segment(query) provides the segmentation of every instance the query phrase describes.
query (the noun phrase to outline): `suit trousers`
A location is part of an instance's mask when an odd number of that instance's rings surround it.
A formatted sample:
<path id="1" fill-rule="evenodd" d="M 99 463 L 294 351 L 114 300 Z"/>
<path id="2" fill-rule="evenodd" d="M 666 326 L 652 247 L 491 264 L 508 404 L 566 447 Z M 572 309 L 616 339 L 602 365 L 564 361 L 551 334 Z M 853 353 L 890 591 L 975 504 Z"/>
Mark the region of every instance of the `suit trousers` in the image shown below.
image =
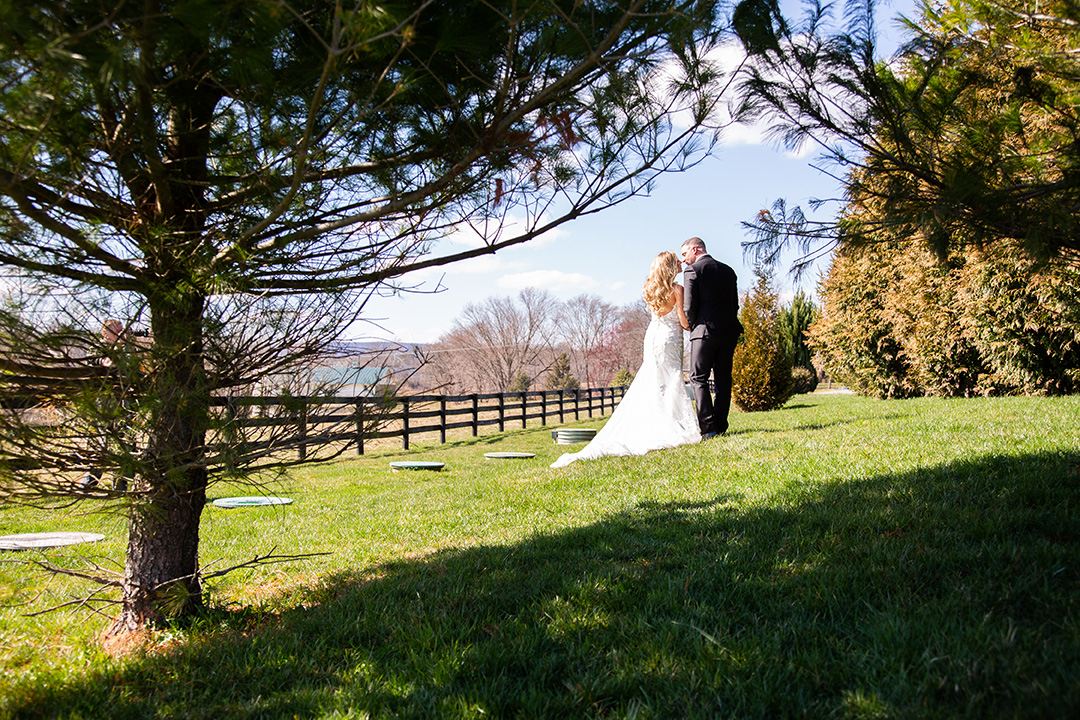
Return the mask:
<path id="1" fill-rule="evenodd" d="M 698 417 L 699 427 L 703 434 L 711 432 L 722 434 L 727 431 L 731 398 L 733 357 L 738 337 L 730 338 L 707 333 L 700 337 L 690 339 L 690 380 Z M 715 400 L 710 392 L 708 382 L 711 376 L 715 390 Z"/>

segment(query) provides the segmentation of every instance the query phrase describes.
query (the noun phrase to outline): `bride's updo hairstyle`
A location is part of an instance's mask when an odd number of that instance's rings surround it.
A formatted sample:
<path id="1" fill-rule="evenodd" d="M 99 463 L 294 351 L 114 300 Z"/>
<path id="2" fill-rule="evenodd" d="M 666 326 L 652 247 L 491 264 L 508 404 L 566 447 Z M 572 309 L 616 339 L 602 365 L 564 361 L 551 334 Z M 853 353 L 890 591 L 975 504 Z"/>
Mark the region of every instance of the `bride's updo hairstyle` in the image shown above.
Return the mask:
<path id="1" fill-rule="evenodd" d="M 670 302 L 671 292 L 681 267 L 679 259 L 675 252 L 665 251 L 657 255 L 653 261 L 643 289 L 643 298 L 649 308 L 657 315 L 670 308 Z"/>

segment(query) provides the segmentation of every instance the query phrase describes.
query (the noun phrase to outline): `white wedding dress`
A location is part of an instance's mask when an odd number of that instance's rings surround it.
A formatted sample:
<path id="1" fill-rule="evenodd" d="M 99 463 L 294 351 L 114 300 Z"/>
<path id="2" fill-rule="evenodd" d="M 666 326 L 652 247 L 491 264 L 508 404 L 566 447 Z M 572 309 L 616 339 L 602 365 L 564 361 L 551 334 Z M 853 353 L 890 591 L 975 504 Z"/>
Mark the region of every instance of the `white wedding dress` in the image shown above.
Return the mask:
<path id="1" fill-rule="evenodd" d="M 699 442 L 701 438 L 694 408 L 682 377 L 683 333 L 674 308 L 663 316 L 653 315 L 645 335 L 642 365 L 623 398 L 607 422 L 591 441 L 579 452 L 562 454 L 550 467 L 557 468 L 578 460 L 609 456 L 641 455 L 653 450 Z"/>

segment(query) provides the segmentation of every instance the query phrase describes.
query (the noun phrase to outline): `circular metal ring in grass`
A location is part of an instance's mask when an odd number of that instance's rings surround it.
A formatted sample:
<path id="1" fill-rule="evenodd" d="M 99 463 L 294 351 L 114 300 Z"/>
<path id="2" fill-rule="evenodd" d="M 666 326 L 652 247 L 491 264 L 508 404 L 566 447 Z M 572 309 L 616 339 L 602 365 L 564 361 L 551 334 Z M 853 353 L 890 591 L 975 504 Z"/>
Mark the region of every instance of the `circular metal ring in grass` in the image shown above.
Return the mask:
<path id="1" fill-rule="evenodd" d="M 291 504 L 293 499 L 278 497 L 251 496 L 233 497 L 221 498 L 213 501 L 213 505 L 224 508 L 234 508 Z"/>
<path id="2" fill-rule="evenodd" d="M 425 470 L 440 471 L 446 464 L 442 462 L 424 461 L 394 461 L 389 463 L 390 467 L 395 471 L 402 470 Z"/>
<path id="3" fill-rule="evenodd" d="M 87 542 L 96 542 L 105 539 L 103 534 L 83 532 L 41 532 L 10 535 L 0 537 L 0 550 L 18 550 L 48 548 L 64 546 Z"/>
<path id="4" fill-rule="evenodd" d="M 581 428 L 567 428 L 565 429 L 560 429 L 556 431 L 556 444 L 572 444 L 586 442 L 590 441 L 595 436 L 597 431 L 595 429 Z"/>
<path id="5" fill-rule="evenodd" d="M 516 458 L 525 459 L 535 457 L 535 453 L 521 452 L 490 452 L 484 454 L 484 458 L 495 459 L 518 459 Z"/>

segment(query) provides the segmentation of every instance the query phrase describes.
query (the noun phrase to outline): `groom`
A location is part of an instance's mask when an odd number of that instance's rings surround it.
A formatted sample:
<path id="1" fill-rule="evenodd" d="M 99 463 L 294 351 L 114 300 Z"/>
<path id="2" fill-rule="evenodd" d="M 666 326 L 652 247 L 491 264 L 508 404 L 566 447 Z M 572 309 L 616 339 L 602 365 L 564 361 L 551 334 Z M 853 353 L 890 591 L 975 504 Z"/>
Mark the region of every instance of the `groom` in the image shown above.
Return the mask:
<path id="1" fill-rule="evenodd" d="M 732 363 L 735 347 L 742 328 L 738 318 L 738 294 L 736 274 L 732 268 L 708 255 L 703 240 L 694 236 L 681 245 L 682 260 L 686 267 L 684 273 L 684 310 L 690 326 L 690 381 L 696 405 L 699 426 L 704 440 L 727 432 L 732 380 Z M 716 397 L 714 402 L 709 390 L 708 382 L 710 374 L 714 381 Z"/>

